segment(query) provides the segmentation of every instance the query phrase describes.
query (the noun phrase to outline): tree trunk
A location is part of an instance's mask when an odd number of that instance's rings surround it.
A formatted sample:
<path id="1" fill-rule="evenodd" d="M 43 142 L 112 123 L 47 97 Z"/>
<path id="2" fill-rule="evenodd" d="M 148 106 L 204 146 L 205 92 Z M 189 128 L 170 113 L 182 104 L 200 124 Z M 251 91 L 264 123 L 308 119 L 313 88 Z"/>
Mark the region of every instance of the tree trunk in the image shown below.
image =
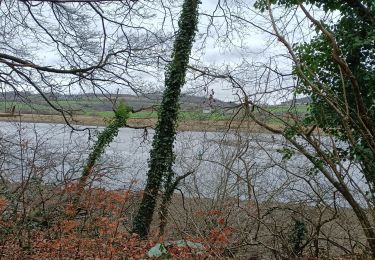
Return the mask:
<path id="1" fill-rule="evenodd" d="M 90 153 L 79 180 L 77 186 L 77 191 L 75 195 L 73 200 L 73 204 L 76 209 L 79 205 L 80 199 L 89 178 L 91 177 L 92 171 L 97 161 L 102 155 L 105 151 L 105 148 L 110 145 L 113 140 L 118 134 L 119 128 L 124 127 L 129 116 L 129 109 L 124 103 L 120 103 L 115 112 L 115 116 L 106 128 L 99 134 L 96 142 L 91 152 Z"/>
<path id="2" fill-rule="evenodd" d="M 176 124 L 178 116 L 180 91 L 185 82 L 185 77 L 198 20 L 198 8 L 199 0 L 184 0 L 182 11 L 179 21 L 179 29 L 174 44 L 171 63 L 168 65 L 165 76 L 165 89 L 159 112 L 158 121 L 155 130 L 155 134 L 150 154 L 149 167 L 146 186 L 139 210 L 133 222 L 133 232 L 138 234 L 142 239 L 147 237 L 155 208 L 157 196 L 162 182 L 172 172 L 172 168 L 174 161 L 173 145 L 176 133 Z"/>
<path id="3" fill-rule="evenodd" d="M 355 214 L 361 225 L 366 237 L 369 247 L 371 251 L 371 255 L 375 258 L 375 230 L 368 217 L 365 210 L 357 203 L 347 188 L 340 188 L 342 189 L 338 189 L 350 205 L 352 208 Z"/>

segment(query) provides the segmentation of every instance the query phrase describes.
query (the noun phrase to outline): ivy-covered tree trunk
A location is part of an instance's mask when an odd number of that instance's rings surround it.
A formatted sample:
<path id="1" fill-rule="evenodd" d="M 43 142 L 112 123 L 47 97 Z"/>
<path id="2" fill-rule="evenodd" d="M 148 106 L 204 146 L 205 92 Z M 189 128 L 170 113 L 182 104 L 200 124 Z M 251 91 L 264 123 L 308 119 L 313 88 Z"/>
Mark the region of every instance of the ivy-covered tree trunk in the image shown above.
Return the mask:
<path id="1" fill-rule="evenodd" d="M 165 88 L 162 101 L 159 112 L 158 121 L 155 130 L 155 134 L 150 155 L 149 168 L 146 185 L 140 207 L 133 224 L 133 232 L 138 234 L 143 238 L 147 237 L 155 208 L 157 196 L 162 182 L 171 172 L 175 157 L 173 151 L 179 107 L 179 100 L 181 89 L 184 86 L 187 67 L 195 35 L 198 18 L 198 10 L 199 0 L 184 0 L 182 11 L 178 24 L 179 28 L 177 34 L 174 44 L 171 63 L 167 66 L 165 77 Z"/>
<path id="2" fill-rule="evenodd" d="M 77 192 L 74 198 L 74 203 L 77 208 L 81 195 L 88 180 L 97 161 L 104 152 L 106 147 L 109 145 L 118 134 L 120 128 L 125 126 L 130 112 L 128 107 L 124 103 L 120 103 L 115 112 L 115 116 L 104 130 L 99 134 L 96 142 L 92 150 L 89 155 L 87 162 L 83 170 L 80 178 L 77 185 Z"/>

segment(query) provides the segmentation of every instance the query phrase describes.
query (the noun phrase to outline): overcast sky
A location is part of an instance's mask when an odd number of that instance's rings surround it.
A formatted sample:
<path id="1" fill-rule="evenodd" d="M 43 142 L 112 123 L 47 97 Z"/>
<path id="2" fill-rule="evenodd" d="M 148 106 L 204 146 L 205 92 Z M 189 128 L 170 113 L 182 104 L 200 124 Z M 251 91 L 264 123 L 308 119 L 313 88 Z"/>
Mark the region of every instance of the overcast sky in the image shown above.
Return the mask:
<path id="1" fill-rule="evenodd" d="M 291 62 L 281 55 L 286 53 L 286 49 L 277 42 L 274 37 L 260 30 L 248 23 L 241 21 L 238 17 L 249 20 L 265 29 L 270 30 L 271 25 L 264 16 L 254 9 L 249 1 L 227 1 L 228 5 L 223 5 L 223 1 L 213 0 L 201 0 L 198 31 L 190 62 L 194 66 L 212 68 L 224 73 L 232 72 L 242 82 L 250 95 L 262 97 L 256 93 L 262 92 L 262 83 L 259 76 L 262 72 L 261 65 L 266 64 L 274 66 L 285 73 L 289 73 L 291 69 Z M 143 7 L 139 10 L 147 10 L 150 14 L 150 19 L 133 19 L 131 23 L 135 26 L 143 27 L 155 32 L 163 31 L 167 35 L 176 29 L 178 14 L 181 2 L 167 1 L 163 3 L 169 7 L 172 15 L 166 14 L 164 9 L 152 2 L 139 1 L 134 4 L 134 8 Z M 187 83 L 183 91 L 196 92 L 200 95 L 204 94 L 204 85 L 207 93 L 211 93 L 212 88 L 215 93 L 215 97 L 222 100 L 228 101 L 237 99 L 236 92 L 225 82 L 217 80 L 212 82 L 205 78 L 193 78 L 197 75 L 189 74 Z M 57 67 L 61 66 L 61 61 L 53 45 L 50 46 L 33 41 L 34 49 L 40 62 L 45 65 Z M 163 84 L 164 67 L 156 66 L 147 68 L 160 75 L 156 78 L 148 78 L 145 74 L 140 74 L 138 79 L 140 83 L 150 80 L 149 86 L 153 86 L 153 90 L 162 90 Z M 108 34 L 115 33 L 116 29 L 110 25 L 106 28 Z M 294 84 L 289 79 L 284 82 L 275 82 L 275 84 Z M 100 23 L 95 22 L 90 26 L 100 28 Z M 131 93 L 129 89 L 125 88 L 119 91 L 125 93 Z M 276 11 L 276 15 L 282 15 L 282 11 Z M 276 96 L 267 100 L 273 102 Z M 164 58 L 169 59 L 169 52 Z M 66 5 L 71 7 L 73 5 L 68 3 Z M 48 16 L 45 21 L 48 23 Z M 116 91 L 116 86 L 112 91 Z M 283 19 L 287 19 L 286 15 Z"/>

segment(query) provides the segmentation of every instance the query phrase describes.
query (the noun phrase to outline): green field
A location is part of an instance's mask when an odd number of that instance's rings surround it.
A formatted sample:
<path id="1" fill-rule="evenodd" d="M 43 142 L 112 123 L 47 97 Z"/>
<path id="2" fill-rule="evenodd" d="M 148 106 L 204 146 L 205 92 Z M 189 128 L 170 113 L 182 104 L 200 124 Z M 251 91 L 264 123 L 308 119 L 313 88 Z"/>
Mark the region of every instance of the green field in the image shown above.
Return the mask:
<path id="1" fill-rule="evenodd" d="M 293 106 L 281 105 L 277 105 L 273 106 L 268 106 L 263 108 L 274 113 L 289 113 L 287 112 L 296 113 L 306 113 L 308 109 L 308 105 L 297 105 Z"/>
<path id="2" fill-rule="evenodd" d="M 77 115 L 97 116 L 104 117 L 110 117 L 114 116 L 114 112 L 111 110 L 104 110 L 103 103 L 102 101 L 95 99 L 90 100 L 76 101 L 51 101 L 51 103 L 57 107 L 62 107 L 67 110 L 72 112 Z M 14 106 L 16 106 L 16 111 L 22 113 L 52 114 L 58 114 L 50 105 L 45 102 L 26 103 L 19 101 L 12 102 L 8 101 L 0 101 L 0 112 L 6 112 L 10 110 Z M 182 120 L 223 120 L 231 118 L 229 115 L 224 115 L 223 113 L 215 111 L 211 113 L 206 114 L 200 111 L 181 111 L 179 117 Z M 157 118 L 157 111 L 142 111 L 131 114 L 130 118 L 138 119 Z"/>
<path id="3" fill-rule="evenodd" d="M 112 105 L 108 100 L 103 100 L 93 97 L 88 99 L 76 100 L 50 101 L 53 105 L 60 108 L 61 107 L 68 111 L 70 111 L 76 115 L 96 116 L 109 118 L 113 116 Z M 14 106 L 16 106 L 16 111 L 19 111 L 24 114 L 32 113 L 41 114 L 58 114 L 51 106 L 44 101 L 39 99 L 40 100 L 31 100 L 31 102 L 15 101 L 14 102 L 2 100 L 0 102 L 0 112 L 5 112 L 10 110 Z M 215 110 L 210 113 L 204 113 L 199 108 L 194 111 L 181 111 L 179 115 L 179 120 L 210 120 L 215 121 L 224 120 L 228 120 L 232 118 L 234 111 L 225 113 L 219 110 Z M 276 117 L 269 117 L 266 112 L 263 117 L 267 117 L 266 121 L 272 123 L 281 121 L 276 118 L 277 117 L 282 117 L 290 113 L 297 114 L 300 116 L 304 116 L 308 109 L 308 105 L 298 105 L 293 107 L 282 105 L 278 105 L 274 106 L 268 106 L 262 107 L 264 110 L 273 113 Z M 150 118 L 153 119 L 157 118 L 157 111 L 141 111 L 136 113 L 131 114 L 130 118 L 137 119 L 146 119 Z M 241 112 L 236 116 L 241 119 Z M 256 113 L 263 114 L 260 108 L 259 112 L 254 112 Z"/>
<path id="4" fill-rule="evenodd" d="M 218 112 L 214 112 L 206 114 L 201 112 L 191 111 L 181 111 L 179 115 L 179 119 L 182 120 L 212 120 L 214 121 L 230 119 L 230 115 L 222 115 L 224 114 Z M 130 118 L 136 119 L 140 119 L 157 118 L 157 112 L 155 111 L 143 111 L 139 112 L 130 114 Z M 99 112 L 88 112 L 84 114 L 90 116 L 95 116 L 110 117 L 114 116 L 114 112 L 112 111 L 103 111 Z"/>

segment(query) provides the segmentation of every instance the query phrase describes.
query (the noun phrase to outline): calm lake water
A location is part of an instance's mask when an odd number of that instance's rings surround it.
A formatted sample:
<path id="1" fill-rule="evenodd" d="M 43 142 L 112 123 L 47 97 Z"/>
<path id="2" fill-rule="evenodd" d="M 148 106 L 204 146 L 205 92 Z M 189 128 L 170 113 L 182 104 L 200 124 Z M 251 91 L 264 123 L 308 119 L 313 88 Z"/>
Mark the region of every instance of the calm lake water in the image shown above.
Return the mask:
<path id="1" fill-rule="evenodd" d="M 329 191 L 333 188 L 319 175 L 308 174 L 308 170 L 311 166 L 304 157 L 296 153 L 291 160 L 283 161 L 281 155 L 278 151 L 286 145 L 282 137 L 278 135 L 250 133 L 182 132 L 177 135 L 175 144 L 176 160 L 174 169 L 178 175 L 192 170 L 196 172 L 185 180 L 183 184 L 185 191 L 209 197 L 216 196 L 238 196 L 245 199 L 249 196 L 249 182 L 255 189 L 259 199 L 266 198 L 272 194 L 275 199 L 291 201 L 302 198 L 301 194 L 309 195 L 312 188 Z M 3 147 L 3 151 L 13 155 L 13 160 L 7 159 L 3 165 L 3 177 L 16 180 L 27 176 L 27 169 L 31 170 L 30 161 L 46 170 L 40 176 L 45 182 L 59 182 L 79 176 L 90 148 L 95 140 L 95 133 L 104 128 L 93 128 L 89 131 L 73 131 L 68 127 L 62 124 L 26 123 L 16 123 L 0 122 L 0 137 L 4 140 L 11 140 Z M 99 174 L 96 184 L 108 188 L 125 188 L 131 185 L 135 189 L 141 189 L 145 182 L 148 167 L 147 163 L 153 135 L 153 129 L 148 131 L 122 128 L 112 144 L 106 150 L 105 154 L 98 163 L 97 170 Z"/>

